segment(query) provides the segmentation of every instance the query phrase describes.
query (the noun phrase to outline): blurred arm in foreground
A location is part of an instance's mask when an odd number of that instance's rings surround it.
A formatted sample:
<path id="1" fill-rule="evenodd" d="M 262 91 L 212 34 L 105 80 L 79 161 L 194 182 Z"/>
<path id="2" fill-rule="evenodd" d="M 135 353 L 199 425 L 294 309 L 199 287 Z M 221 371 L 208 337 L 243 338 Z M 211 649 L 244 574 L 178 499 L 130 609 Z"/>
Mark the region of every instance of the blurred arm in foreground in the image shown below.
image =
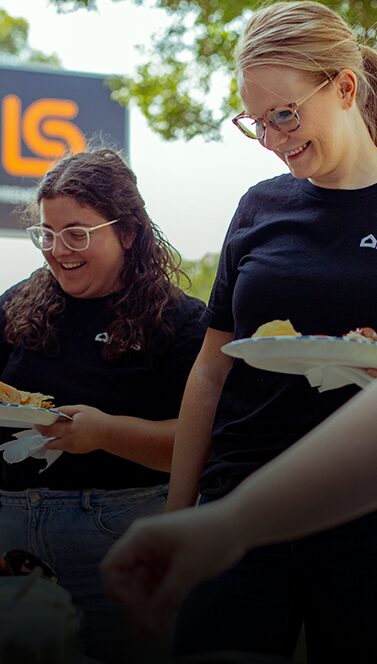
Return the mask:
<path id="1" fill-rule="evenodd" d="M 371 385 L 309 434 L 247 479 L 228 496 L 205 506 L 138 520 L 112 547 L 102 563 L 104 581 L 109 594 L 128 608 L 139 627 L 147 632 L 155 632 L 168 614 L 197 583 L 218 575 L 240 560 L 247 550 L 263 545 L 306 535 L 353 519 L 375 509 L 377 505 L 377 451 L 375 421 L 375 412 L 377 401 L 377 382 Z"/>

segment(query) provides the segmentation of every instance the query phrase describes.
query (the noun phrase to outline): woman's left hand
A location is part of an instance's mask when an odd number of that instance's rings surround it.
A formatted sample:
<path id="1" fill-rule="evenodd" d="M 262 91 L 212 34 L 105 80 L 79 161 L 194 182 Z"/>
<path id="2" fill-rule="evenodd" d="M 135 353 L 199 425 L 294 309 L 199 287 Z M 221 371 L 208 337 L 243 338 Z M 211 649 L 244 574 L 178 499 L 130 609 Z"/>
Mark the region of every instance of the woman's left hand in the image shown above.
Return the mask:
<path id="1" fill-rule="evenodd" d="M 81 405 L 59 407 L 59 411 L 68 415 L 74 419 L 70 420 L 62 419 L 49 426 L 41 426 L 36 427 L 40 433 L 46 436 L 52 436 L 56 439 L 46 443 L 45 448 L 51 450 L 60 450 L 76 454 L 81 454 L 90 452 L 95 450 L 102 449 L 103 442 L 106 438 L 106 432 L 109 420 L 111 416 L 93 407 Z"/>

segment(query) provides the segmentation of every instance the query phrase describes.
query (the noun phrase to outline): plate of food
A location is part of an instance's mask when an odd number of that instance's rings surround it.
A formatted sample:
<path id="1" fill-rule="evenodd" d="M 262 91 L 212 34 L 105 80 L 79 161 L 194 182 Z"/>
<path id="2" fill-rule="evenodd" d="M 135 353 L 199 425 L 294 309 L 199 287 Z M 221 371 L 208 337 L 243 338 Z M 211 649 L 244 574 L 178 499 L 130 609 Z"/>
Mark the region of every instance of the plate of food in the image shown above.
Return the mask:
<path id="1" fill-rule="evenodd" d="M 353 330 L 340 337 L 321 335 L 302 335 L 294 329 L 290 321 L 275 320 L 260 326 L 250 338 L 235 340 L 222 347 L 224 353 L 235 358 L 243 359 L 249 365 L 259 369 L 290 374 L 305 374 L 313 368 L 323 365 L 335 367 L 365 368 L 377 368 L 377 334 L 372 328 L 366 327 Z"/>
<path id="2" fill-rule="evenodd" d="M 4 427 L 31 428 L 36 425 L 51 425 L 60 418 L 71 418 L 54 407 L 53 398 L 51 395 L 47 395 L 37 392 L 29 392 L 21 390 L 0 381 L 0 427 Z"/>

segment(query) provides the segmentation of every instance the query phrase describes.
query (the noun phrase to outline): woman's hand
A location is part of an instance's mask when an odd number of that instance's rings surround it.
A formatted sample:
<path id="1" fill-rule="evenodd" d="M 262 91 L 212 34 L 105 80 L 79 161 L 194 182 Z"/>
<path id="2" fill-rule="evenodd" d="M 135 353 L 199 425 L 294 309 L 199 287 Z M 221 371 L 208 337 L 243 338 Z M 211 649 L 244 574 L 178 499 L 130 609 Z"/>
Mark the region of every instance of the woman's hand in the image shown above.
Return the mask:
<path id="1" fill-rule="evenodd" d="M 81 405 L 59 407 L 59 410 L 73 418 L 72 420 L 62 419 L 49 426 L 37 426 L 39 432 L 46 436 L 52 436 L 56 439 L 49 442 L 45 445 L 45 449 L 56 450 L 61 450 L 76 454 L 80 454 L 90 452 L 102 448 L 111 416 L 93 407 Z"/>
<path id="2" fill-rule="evenodd" d="M 176 425 L 176 419 L 155 421 L 129 416 L 119 416 L 107 414 L 93 407 L 81 405 L 59 407 L 59 411 L 70 416 L 72 420 L 62 418 L 50 426 L 37 426 L 38 431 L 44 435 L 56 438 L 45 444 L 46 449 L 66 451 L 75 454 L 82 454 L 97 450 L 102 450 L 159 471 L 169 472 Z"/>
<path id="3" fill-rule="evenodd" d="M 237 521 L 225 502 L 219 500 L 215 503 L 197 508 L 190 508 L 167 514 L 137 520 L 130 528 L 111 548 L 106 555 L 101 566 L 105 587 L 109 595 L 126 607 L 138 628 L 144 633 L 157 634 L 168 615 L 197 583 L 220 574 L 240 559 L 244 552 L 241 548 L 240 537 L 235 537 L 234 525 Z"/>

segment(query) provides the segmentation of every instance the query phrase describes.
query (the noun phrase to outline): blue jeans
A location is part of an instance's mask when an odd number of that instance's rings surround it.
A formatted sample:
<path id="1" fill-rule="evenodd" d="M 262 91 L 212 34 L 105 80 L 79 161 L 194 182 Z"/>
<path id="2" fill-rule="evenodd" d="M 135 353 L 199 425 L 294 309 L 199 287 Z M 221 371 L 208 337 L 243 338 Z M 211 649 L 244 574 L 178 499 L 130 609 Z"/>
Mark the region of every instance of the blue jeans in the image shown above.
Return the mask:
<path id="1" fill-rule="evenodd" d="M 98 567 L 108 549 L 127 529 L 136 518 L 163 512 L 167 491 L 166 485 L 149 488 L 108 491 L 103 490 L 53 491 L 43 488 L 16 492 L 0 491 L 0 553 L 13 548 L 25 549 L 38 555 L 56 569 L 60 584 L 72 594 L 73 602 L 83 611 L 83 638 L 86 655 L 112 664 L 139 661 L 142 645 L 127 622 L 122 610 L 104 594 Z"/>
<path id="2" fill-rule="evenodd" d="M 308 660 L 309 664 L 377 664 L 377 512 L 338 527 L 298 540 L 252 550 L 233 568 L 217 578 L 198 585 L 182 604 L 177 617 L 174 651 L 177 655 L 222 650 L 267 653 L 291 658 L 303 621 L 305 625 Z"/>

